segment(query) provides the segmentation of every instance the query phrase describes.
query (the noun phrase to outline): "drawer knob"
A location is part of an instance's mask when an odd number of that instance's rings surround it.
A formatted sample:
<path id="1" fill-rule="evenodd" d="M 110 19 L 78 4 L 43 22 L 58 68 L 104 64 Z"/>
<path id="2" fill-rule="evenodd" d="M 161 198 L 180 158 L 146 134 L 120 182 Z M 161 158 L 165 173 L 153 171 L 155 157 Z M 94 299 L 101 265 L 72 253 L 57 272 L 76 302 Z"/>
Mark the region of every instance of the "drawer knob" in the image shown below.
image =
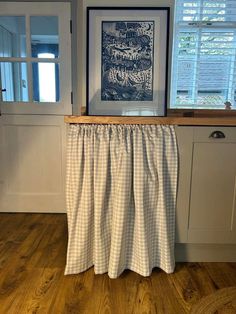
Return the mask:
<path id="1" fill-rule="evenodd" d="M 214 131 L 210 134 L 209 138 L 218 139 L 220 139 L 225 138 L 225 134 L 221 131 Z"/>

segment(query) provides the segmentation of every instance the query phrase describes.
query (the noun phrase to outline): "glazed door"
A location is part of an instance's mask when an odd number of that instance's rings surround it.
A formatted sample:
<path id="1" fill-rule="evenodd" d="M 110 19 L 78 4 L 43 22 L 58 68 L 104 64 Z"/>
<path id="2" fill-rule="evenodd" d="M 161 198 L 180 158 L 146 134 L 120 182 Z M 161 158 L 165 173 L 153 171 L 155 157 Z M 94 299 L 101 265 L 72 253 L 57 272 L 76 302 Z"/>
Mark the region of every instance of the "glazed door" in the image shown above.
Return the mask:
<path id="1" fill-rule="evenodd" d="M 61 2 L 31 2 L 0 2 L 0 106 L 1 110 L 0 123 L 0 211 L 27 212 L 65 212 L 65 135 L 64 115 L 72 114 L 71 93 L 71 44 L 70 21 L 70 4 Z"/>

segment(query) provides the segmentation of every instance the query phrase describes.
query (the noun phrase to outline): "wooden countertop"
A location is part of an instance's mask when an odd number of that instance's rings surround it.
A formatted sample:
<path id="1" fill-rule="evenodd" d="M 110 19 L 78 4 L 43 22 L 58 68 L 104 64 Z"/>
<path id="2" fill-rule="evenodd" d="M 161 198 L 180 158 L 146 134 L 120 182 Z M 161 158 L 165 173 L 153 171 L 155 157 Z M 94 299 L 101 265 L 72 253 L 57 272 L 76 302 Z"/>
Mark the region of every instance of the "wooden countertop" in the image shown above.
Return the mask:
<path id="1" fill-rule="evenodd" d="M 154 125 L 158 124 L 163 125 L 176 125 L 207 126 L 236 126 L 236 116 L 230 117 L 139 117 L 117 116 L 65 116 L 64 119 L 65 123 L 74 124 L 145 124 L 150 125 L 150 124 Z"/>

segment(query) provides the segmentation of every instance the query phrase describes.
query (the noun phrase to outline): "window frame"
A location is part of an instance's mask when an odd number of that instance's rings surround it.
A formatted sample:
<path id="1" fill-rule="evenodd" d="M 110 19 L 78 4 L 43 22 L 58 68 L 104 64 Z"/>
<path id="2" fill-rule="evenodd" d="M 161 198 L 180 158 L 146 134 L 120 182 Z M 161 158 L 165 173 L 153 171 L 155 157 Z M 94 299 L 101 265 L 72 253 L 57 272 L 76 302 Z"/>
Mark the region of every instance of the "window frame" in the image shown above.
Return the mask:
<path id="1" fill-rule="evenodd" d="M 171 106 L 173 99 L 177 99 L 173 96 L 175 90 L 177 93 L 177 88 L 172 85 L 178 81 L 173 79 L 173 75 L 178 72 L 176 72 L 176 65 L 177 63 L 175 57 L 177 57 L 178 45 L 179 43 L 177 36 L 181 32 L 179 31 L 194 32 L 195 31 L 198 36 L 201 36 L 201 32 L 207 29 L 215 29 L 220 28 L 221 30 L 225 28 L 233 30 L 234 34 L 234 39 L 236 42 L 236 33 L 235 22 L 231 22 L 195 21 L 176 21 L 177 18 L 176 13 L 177 7 L 175 7 L 175 17 L 173 29 L 173 38 L 172 42 L 173 46 L 172 51 L 172 65 L 170 83 L 170 98 L 169 107 L 167 111 L 167 116 L 230 116 L 236 116 L 236 109 L 219 109 L 209 108 L 205 109 L 196 107 L 194 108 L 189 105 L 189 108 L 184 106 L 179 108 Z M 200 54 L 196 54 L 195 57 L 198 58 Z M 234 67 L 234 71 L 236 71 L 236 67 Z M 236 53 L 235 55 L 235 61 L 236 59 Z M 231 24 L 231 27 L 228 26 Z M 234 27 L 232 26 L 234 23 Z M 200 41 L 196 42 L 199 43 Z"/>

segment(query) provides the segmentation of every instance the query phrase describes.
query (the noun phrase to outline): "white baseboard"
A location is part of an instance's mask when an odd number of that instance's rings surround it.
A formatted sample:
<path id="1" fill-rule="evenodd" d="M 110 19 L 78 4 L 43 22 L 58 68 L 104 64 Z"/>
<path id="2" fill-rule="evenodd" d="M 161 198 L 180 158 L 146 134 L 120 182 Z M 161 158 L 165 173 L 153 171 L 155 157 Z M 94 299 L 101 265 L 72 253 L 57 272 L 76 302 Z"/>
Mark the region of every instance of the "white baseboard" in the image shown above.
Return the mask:
<path id="1" fill-rule="evenodd" d="M 41 210 L 32 208 L 27 210 L 13 209 L 8 209 L 0 208 L 0 213 L 10 213 L 14 214 L 15 213 L 24 213 L 33 214 L 31 213 L 40 214 L 42 213 L 47 214 L 66 214 L 66 209 L 55 209 L 47 210 L 49 209 L 43 210 L 43 209 Z"/>
<path id="2" fill-rule="evenodd" d="M 176 243 L 175 248 L 175 257 L 177 262 L 236 262 L 236 244 L 182 244 Z"/>

